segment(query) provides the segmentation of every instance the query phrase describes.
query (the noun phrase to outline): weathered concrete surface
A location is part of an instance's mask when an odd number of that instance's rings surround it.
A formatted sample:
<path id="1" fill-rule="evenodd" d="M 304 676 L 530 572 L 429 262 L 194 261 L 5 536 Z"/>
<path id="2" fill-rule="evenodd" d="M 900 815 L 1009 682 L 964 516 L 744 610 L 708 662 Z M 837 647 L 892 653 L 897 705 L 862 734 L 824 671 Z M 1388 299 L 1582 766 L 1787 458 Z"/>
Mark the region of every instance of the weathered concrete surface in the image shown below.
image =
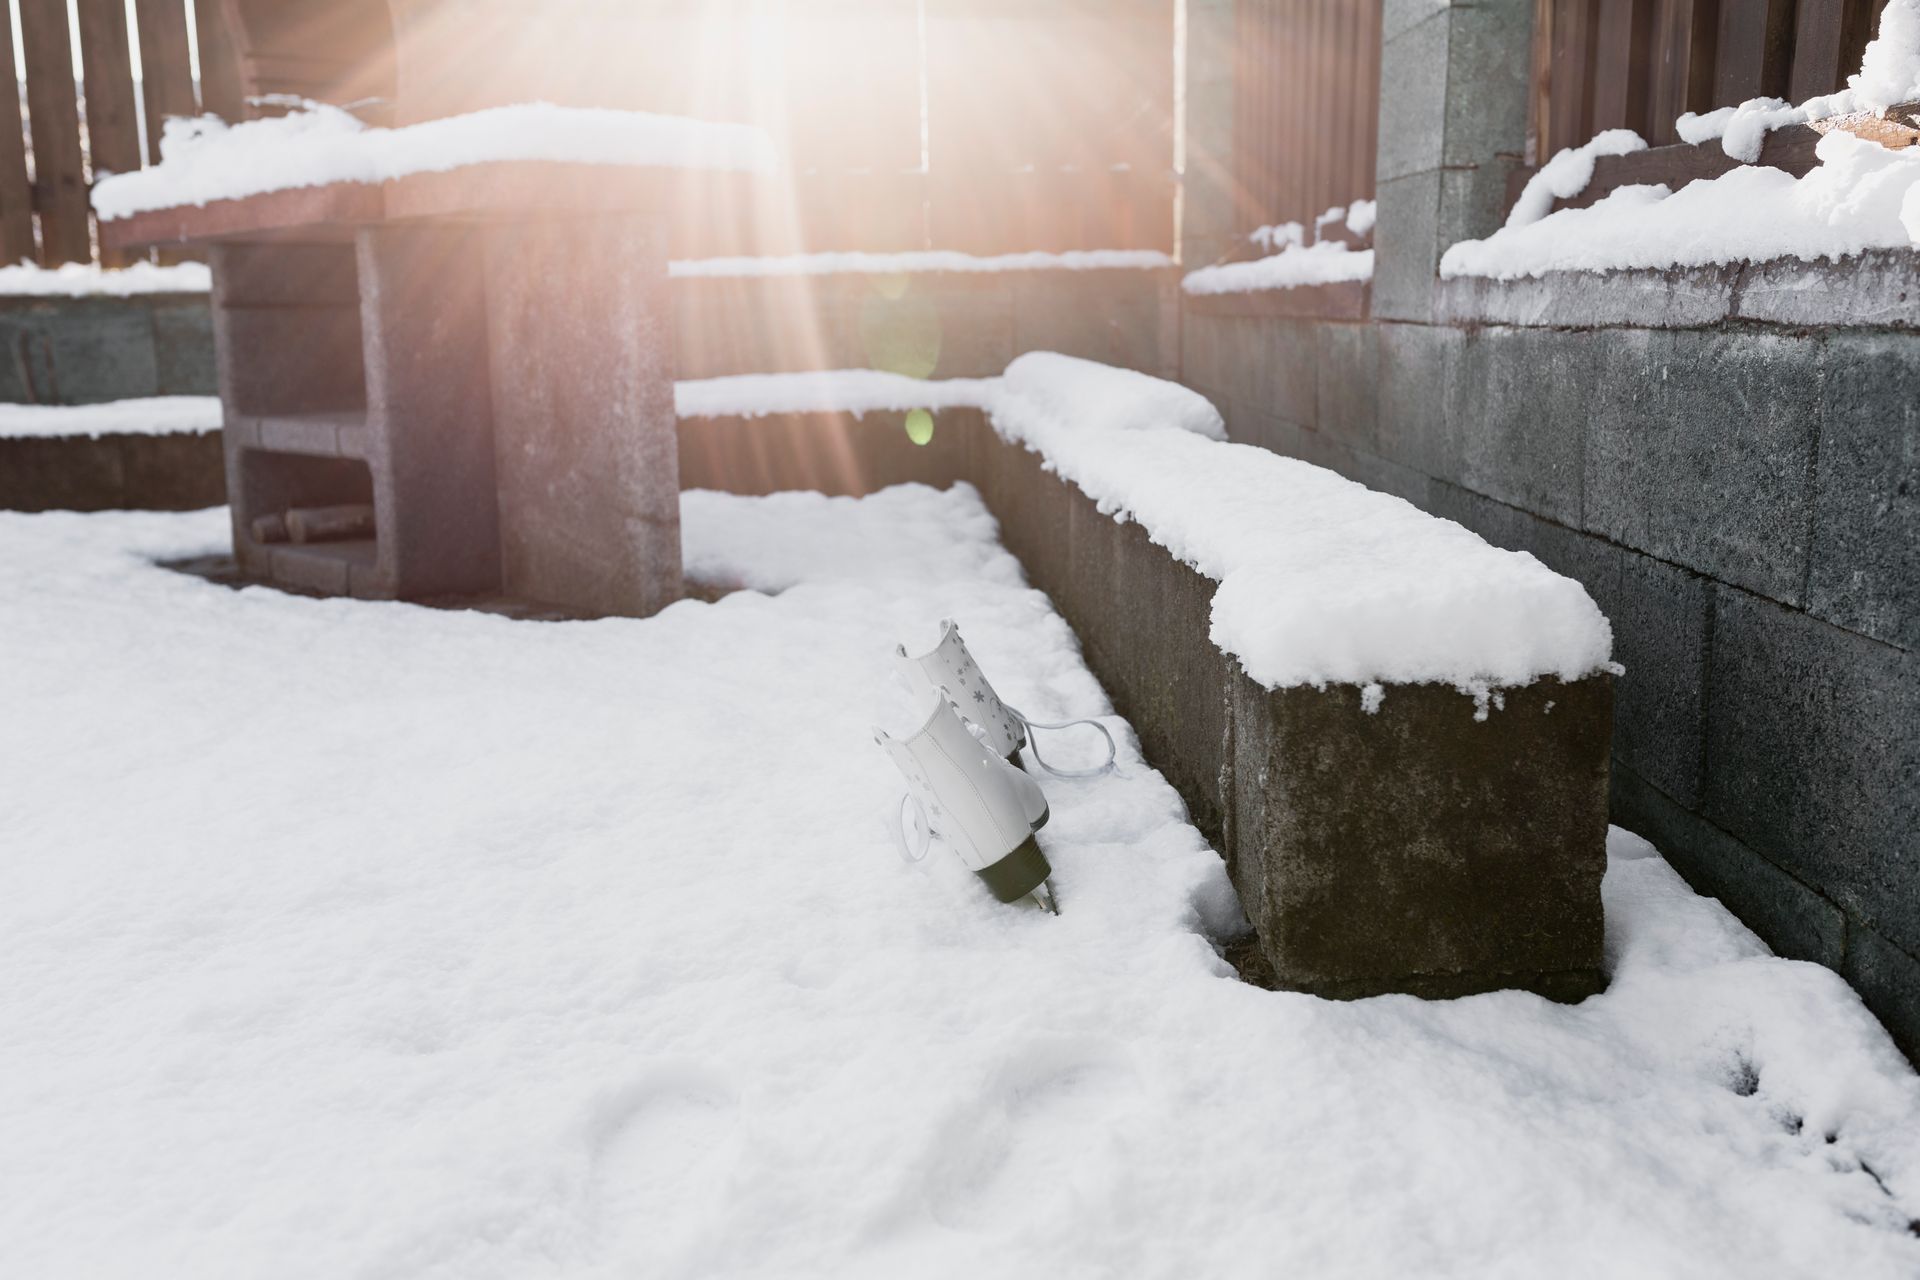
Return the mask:
<path id="1" fill-rule="evenodd" d="M 1548 680 L 1502 693 L 1503 705 L 1477 722 L 1473 700 L 1443 686 L 1389 686 L 1376 714 L 1365 714 L 1355 686 L 1268 691 L 1239 675 L 1233 685 L 1233 847 L 1240 895 L 1281 985 L 1341 998 L 1400 991 L 1441 998 L 1513 986 L 1572 1001 L 1603 989 L 1600 884 L 1605 867 L 1611 678 L 1600 675 L 1569 684 Z"/>
<path id="2" fill-rule="evenodd" d="M 709 418 L 681 420 L 678 425 L 679 484 L 682 489 L 713 489 L 756 496 L 796 488 L 838 496 L 858 496 L 895 484 L 917 482 L 943 487 L 968 476 L 973 433 L 984 428 L 975 410 L 944 410 L 935 416 L 933 436 L 926 445 L 917 445 L 906 435 L 903 413 L 879 412 L 858 416 L 822 413 L 761 418 Z"/>
<path id="3" fill-rule="evenodd" d="M 494 591 L 502 582 L 500 506 L 496 501 L 495 436 L 490 399 L 487 296 L 481 271 L 482 236 L 474 227 L 456 224 L 417 223 L 372 226 L 359 231 L 356 243 L 366 405 L 364 456 L 372 470 L 378 547 L 376 572 L 351 576 L 353 594 L 410 597 Z"/>
<path id="4" fill-rule="evenodd" d="M 190 510 L 219 505 L 225 500 L 225 480 L 219 432 L 160 435 L 111 434 L 93 438 L 0 438 L 0 510 Z"/>
<path id="5" fill-rule="evenodd" d="M 1392 686 L 1378 714 L 1366 715 L 1354 686 L 1269 692 L 1249 681 L 1207 635 L 1214 584 L 1155 545 L 1140 526 L 1103 516 L 1081 491 L 1043 469 L 1037 456 L 982 431 L 978 481 L 1002 523 L 1002 537 L 1079 633 L 1088 662 L 1138 733 L 1148 757 L 1185 798 L 1197 826 L 1222 849 L 1279 984 L 1341 999 L 1394 991 L 1441 997 L 1515 986 L 1565 1000 L 1599 991 L 1612 682 L 1606 677 L 1504 691 L 1505 707 L 1476 722 L 1474 701 L 1451 688 Z"/>
<path id="6" fill-rule="evenodd" d="M 666 272 L 666 218 L 632 213 L 511 223 L 489 228 L 485 272 L 494 444 L 499 497 L 502 585 L 511 596 L 596 613 L 647 616 L 678 598 L 681 588 L 676 422 L 672 398 L 673 356 Z"/>
<path id="7" fill-rule="evenodd" d="M 0 389 L 0 403 L 79 404 L 164 395 L 215 394 L 212 323 L 205 294 L 152 294 L 129 297 L 82 297 L 0 296 Z"/>

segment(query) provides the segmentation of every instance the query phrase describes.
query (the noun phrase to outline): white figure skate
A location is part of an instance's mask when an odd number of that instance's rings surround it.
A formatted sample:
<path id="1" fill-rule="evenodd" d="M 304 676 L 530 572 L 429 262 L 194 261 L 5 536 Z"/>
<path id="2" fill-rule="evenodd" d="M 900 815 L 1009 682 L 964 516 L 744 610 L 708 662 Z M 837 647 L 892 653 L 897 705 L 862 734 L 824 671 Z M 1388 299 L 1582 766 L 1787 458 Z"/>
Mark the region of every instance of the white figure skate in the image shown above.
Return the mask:
<path id="1" fill-rule="evenodd" d="M 928 831 L 943 838 L 1000 902 L 1012 903 L 1032 894 L 1048 910 L 1056 910 L 1047 881 L 1051 868 L 1033 835 L 1038 826 L 1032 815 L 1038 812 L 1043 823 L 1046 806 L 1036 784 L 968 730 L 946 697 L 937 697 L 925 722 L 906 738 L 895 738 L 875 728 L 875 741 L 886 750 L 908 783 L 908 806 L 917 806 Z"/>
<path id="2" fill-rule="evenodd" d="M 951 702 L 963 720 L 977 728 L 989 746 L 1015 767 L 1024 769 L 1019 754 L 1022 745 L 1032 750 L 1036 762 L 1049 773 L 1068 778 L 1097 776 L 1113 768 L 1117 747 L 1105 726 L 1094 720 L 1076 720 L 1054 724 L 1034 721 L 1001 700 L 966 647 L 954 620 L 944 619 L 938 644 L 925 655 L 910 656 L 903 646 L 896 645 L 896 661 L 911 689 L 931 689 Z M 1093 769 L 1069 770 L 1056 768 L 1042 759 L 1032 729 L 1059 730 L 1080 725 L 1092 726 L 1107 740 L 1106 762 Z M 1044 812 L 1037 817 L 1036 829 L 1047 820 Z"/>

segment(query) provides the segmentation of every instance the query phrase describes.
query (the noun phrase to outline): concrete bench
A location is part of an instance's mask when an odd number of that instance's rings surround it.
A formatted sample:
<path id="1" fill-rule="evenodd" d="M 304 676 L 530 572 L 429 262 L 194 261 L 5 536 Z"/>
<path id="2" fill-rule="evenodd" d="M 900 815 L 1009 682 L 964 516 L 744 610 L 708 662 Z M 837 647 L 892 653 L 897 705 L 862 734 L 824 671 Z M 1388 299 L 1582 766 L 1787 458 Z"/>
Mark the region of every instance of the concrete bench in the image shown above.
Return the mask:
<path id="1" fill-rule="evenodd" d="M 1180 791 L 1196 823 L 1224 854 L 1277 986 L 1340 998 L 1399 992 L 1439 998 L 1512 987 L 1571 1001 L 1602 989 L 1602 903 L 1613 676 L 1603 643 L 1562 673 L 1498 682 L 1336 680 L 1266 687 L 1215 639 L 1217 581 L 1170 552 L 1151 522 L 1115 509 L 1061 473 L 1063 460 L 994 421 L 992 396 L 979 408 L 942 409 L 918 476 L 896 412 L 837 417 L 710 418 L 681 421 L 682 457 L 700 462 L 682 480 L 721 489 L 750 472 L 750 491 L 782 487 L 774 460 L 800 451 L 808 430 L 832 431 L 836 452 L 865 453 L 871 461 L 833 471 L 838 490 L 858 493 L 862 481 L 966 479 L 978 487 L 1001 523 L 1002 538 L 1079 634 L 1089 664 L 1139 735 L 1145 755 Z M 1558 606 L 1605 626 L 1578 586 L 1527 562 L 1528 582 L 1550 582 Z M 1237 469 L 1252 460 L 1232 445 L 1196 442 L 1187 452 Z M 1470 537 L 1461 546 L 1503 556 Z"/>

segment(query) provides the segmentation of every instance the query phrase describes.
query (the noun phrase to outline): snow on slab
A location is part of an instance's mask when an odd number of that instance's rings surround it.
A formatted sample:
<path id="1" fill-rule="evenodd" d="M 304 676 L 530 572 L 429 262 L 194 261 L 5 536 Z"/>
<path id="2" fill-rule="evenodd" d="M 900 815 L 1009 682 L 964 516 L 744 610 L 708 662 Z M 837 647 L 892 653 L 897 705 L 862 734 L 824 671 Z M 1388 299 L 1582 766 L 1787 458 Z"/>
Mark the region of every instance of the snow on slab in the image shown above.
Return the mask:
<path id="1" fill-rule="evenodd" d="M 1801 179 L 1771 167 L 1740 167 L 1712 180 L 1697 180 L 1673 192 L 1663 186 L 1624 186 L 1586 208 L 1561 210 L 1528 225 L 1511 224 L 1484 240 L 1462 242 L 1449 248 L 1441 259 L 1440 275 L 1514 279 L 1552 272 L 1707 266 L 1782 258 L 1839 260 L 1870 249 L 1912 247 L 1920 237 L 1920 149 L 1896 151 L 1837 130 L 1822 137 L 1815 150 L 1819 163 Z"/>
<path id="2" fill-rule="evenodd" d="M 0 404 L 0 439 L 98 437 L 108 435 L 204 434 L 222 429 L 221 401 L 215 396 L 166 396 L 70 406 Z"/>
<path id="3" fill-rule="evenodd" d="M 1718 138 L 1727 154 L 1746 164 L 1717 178 L 1696 180 L 1675 191 L 1661 185 L 1622 186 L 1588 208 L 1549 212 L 1554 201 L 1579 194 L 1592 178 L 1595 157 L 1642 150 L 1646 143 L 1628 130 L 1606 130 L 1587 143 L 1558 153 L 1531 178 L 1502 229 L 1486 239 L 1456 243 L 1440 259 L 1442 277 L 1525 278 L 1555 272 L 1696 267 L 1785 258 L 1837 261 L 1872 249 L 1909 247 L 1920 242 L 1920 156 L 1914 150 L 1892 151 L 1833 127 L 1816 144 L 1817 166 L 1800 179 L 1773 168 L 1754 168 L 1769 129 L 1863 113 L 1883 113 L 1893 105 L 1920 100 L 1920 0 L 1892 0 L 1883 11 L 1877 34 L 1864 53 L 1862 68 L 1840 92 L 1792 106 L 1780 99 L 1759 98 L 1704 114 L 1685 113 L 1675 123 L 1682 140 L 1694 145 Z"/>
<path id="4" fill-rule="evenodd" d="M 1353 249 L 1344 243 L 1323 241 L 1309 246 L 1288 243 L 1279 252 L 1256 259 L 1201 268 L 1187 274 L 1182 281 L 1183 291 L 1195 295 L 1213 295 L 1371 280 L 1373 272 L 1374 249 Z"/>
<path id="5" fill-rule="evenodd" d="M 1164 252 L 1152 250 L 1083 250 L 1056 252 L 1035 251 L 993 255 L 978 255 L 946 250 L 880 253 L 853 251 L 755 257 L 751 256 L 674 260 L 669 263 L 669 277 L 680 278 L 820 276 L 842 274 L 993 273 L 1014 271 L 1152 269 L 1173 266 L 1173 259 Z"/>
<path id="6" fill-rule="evenodd" d="M 229 125 L 217 117 L 173 118 L 164 123 L 160 164 L 99 180 L 93 188 L 93 206 L 100 219 L 111 220 L 147 211 L 340 182 L 376 183 L 422 172 L 440 172 L 483 162 L 542 161 L 684 169 L 764 171 L 773 168 L 775 151 L 769 137 L 755 127 L 639 112 L 530 103 L 488 109 L 398 128 L 368 127 L 346 111 L 318 104 L 290 114 Z"/>
<path id="7" fill-rule="evenodd" d="M 1905 1280 L 1920 1267 L 1920 1083 L 1837 975 L 1777 958 L 1635 838 L 1615 832 L 1606 880 L 1608 993 L 1571 1007 L 1512 992 L 1433 1003 L 1402 997 L 1335 1003 L 1237 983 L 1205 939 L 1236 917 L 1220 866 L 1118 719 L 1119 772 L 1087 782 L 1046 781 L 1060 918 L 999 906 L 937 849 L 923 872 L 900 862 L 885 826 L 900 786 L 866 726 L 902 724 L 912 704 L 887 676 L 890 644 L 953 614 L 1003 693 L 1045 718 L 1109 713 L 1067 627 L 995 543 L 976 495 L 964 487 L 813 504 L 689 497 L 688 558 L 748 572 L 776 539 L 820 552 L 780 572 L 785 592 L 679 603 L 651 619 L 553 623 L 218 587 L 150 563 L 226 546 L 226 512 L 0 515 L 0 775 L 0 1027 L 0 1245 L 9 1275 L 126 1278 L 611 1277 L 1630 1275 Z M 845 535 L 866 502 L 885 507 L 910 543 L 956 542 L 923 575 L 853 572 Z M 723 546 L 734 518 L 761 531 Z"/>
<path id="8" fill-rule="evenodd" d="M 679 418 L 758 417 L 783 414 L 839 412 L 860 416 L 872 412 L 983 407 L 998 379 L 920 379 L 878 370 L 853 369 L 769 374 L 732 375 L 679 381 L 675 385 L 675 407 Z"/>
<path id="9" fill-rule="evenodd" d="M 26 262 L 0 267 L 0 296 L 128 296 L 153 293 L 207 293 L 210 289 L 210 269 L 205 263 L 187 262 L 165 265 L 141 261 L 123 268 L 105 269 L 96 264 L 67 263 L 51 269 Z"/>
<path id="10" fill-rule="evenodd" d="M 1607 667 L 1611 627 L 1579 583 L 1552 572 L 1529 554 L 1495 548 L 1464 528 L 1321 468 L 1253 446 L 1225 443 L 1216 410 L 1190 389 L 1082 360 L 1041 352 L 1020 357 L 1008 367 L 991 418 L 1001 434 L 1040 453 L 1048 466 L 1119 518 L 1137 520 L 1154 542 L 1220 585 L 1212 604 L 1212 639 L 1263 686 L 1440 682 L 1471 690 L 1526 684 L 1546 675 L 1578 679 Z"/>

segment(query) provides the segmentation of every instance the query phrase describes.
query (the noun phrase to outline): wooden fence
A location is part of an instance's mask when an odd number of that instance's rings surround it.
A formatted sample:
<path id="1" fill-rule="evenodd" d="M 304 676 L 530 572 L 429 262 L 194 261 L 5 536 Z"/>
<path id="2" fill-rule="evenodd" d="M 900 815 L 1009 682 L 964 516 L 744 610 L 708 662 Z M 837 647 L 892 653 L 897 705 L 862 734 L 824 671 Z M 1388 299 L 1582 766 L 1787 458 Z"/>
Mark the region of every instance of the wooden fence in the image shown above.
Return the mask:
<path id="1" fill-rule="evenodd" d="M 1236 219 L 1242 231 L 1288 220 L 1309 225 L 1327 208 L 1374 197 L 1382 9 L 1381 0 L 1242 0 L 1236 5 L 1235 108 L 1232 172 L 1236 188 Z"/>
<path id="2" fill-rule="evenodd" d="M 1887 0 L 1538 0 L 1532 131 L 1535 164 L 1603 129 L 1629 127 L 1656 146 L 1677 142 L 1674 120 L 1685 111 L 1702 112 L 1766 95 L 1797 102 L 1841 88 L 1859 63 Z"/>
<path id="3" fill-rule="evenodd" d="M 416 67 L 401 96 L 433 116 L 521 99 L 626 107 L 761 124 L 791 160 L 793 180 L 773 208 L 687 207 L 675 220 L 678 255 L 952 248 L 977 252 L 1173 247 L 1174 0 L 639 0 L 598 10 L 621 34 L 564 60 L 544 55 L 538 39 L 497 39 L 495 63 Z M 290 91 L 342 102 L 366 97 L 365 77 L 350 83 L 341 70 L 372 42 L 393 46 L 389 8 L 407 24 L 460 23 L 489 6 L 436 0 L 196 0 L 137 0 L 137 30 L 127 31 L 124 0 L 78 0 L 83 93 L 76 90 L 65 0 L 15 0 L 24 33 L 30 148 L 17 115 L 0 119 L 0 259 L 60 263 L 93 257 L 87 193 L 92 176 L 141 164 L 129 37 L 142 53 L 145 120 L 206 110 L 237 120 L 247 96 Z M 508 26 L 533 33 L 576 0 L 543 0 L 543 6 L 494 6 Z M 189 71 L 187 30 L 193 23 L 203 73 L 197 86 Z M 286 23 L 288 9 L 312 18 L 305 26 Z M 150 127 L 145 159 L 153 159 L 158 130 Z"/>
<path id="4" fill-rule="evenodd" d="M 67 0 L 12 0 L 20 25 L 28 127 L 23 128 L 19 95 L 0 95 L 0 261 L 87 262 L 96 257 L 87 192 L 95 174 L 130 171 L 158 158 L 158 127 L 149 127 L 143 153 L 140 122 L 206 111 L 237 119 L 242 109 L 238 73 L 218 0 L 200 0 L 190 20 L 186 0 L 135 0 L 136 25 L 129 31 L 125 0 L 76 0 L 80 78 L 73 76 L 75 57 Z M 0 60 L 11 66 L 15 55 L 10 24 L 0 22 Z M 194 21 L 203 73 L 198 83 L 192 75 L 188 31 Z M 137 100 L 131 55 L 136 42 L 144 69 Z M 104 259 L 115 266 L 122 259 L 109 252 Z"/>

